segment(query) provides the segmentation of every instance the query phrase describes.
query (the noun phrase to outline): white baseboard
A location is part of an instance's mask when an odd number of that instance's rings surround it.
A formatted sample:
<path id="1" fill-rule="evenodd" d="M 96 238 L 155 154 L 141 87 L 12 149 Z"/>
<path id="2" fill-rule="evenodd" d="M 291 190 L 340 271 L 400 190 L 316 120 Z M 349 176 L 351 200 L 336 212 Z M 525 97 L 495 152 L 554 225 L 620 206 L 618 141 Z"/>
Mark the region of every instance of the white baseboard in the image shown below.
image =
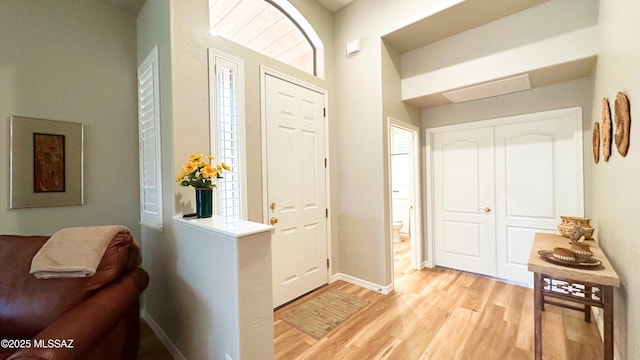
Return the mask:
<path id="1" fill-rule="evenodd" d="M 366 281 L 352 276 L 340 273 L 336 273 L 331 278 L 331 283 L 341 280 L 364 288 L 381 293 L 386 295 L 393 291 L 393 284 L 391 284 L 384 286 Z"/>
<path id="2" fill-rule="evenodd" d="M 174 359 L 181 360 L 186 360 L 186 358 L 178 349 L 173 343 L 162 329 L 152 317 L 147 313 L 145 309 L 141 309 L 141 318 L 145 320 L 155 334 L 171 354 Z"/>
<path id="3" fill-rule="evenodd" d="M 595 318 L 599 333 L 602 341 L 604 341 L 604 331 L 603 314 L 603 310 L 600 308 L 596 307 L 592 307 L 592 312 L 593 318 Z M 614 360 L 617 360 L 618 358 L 616 355 L 617 351 L 616 347 L 614 342 Z"/>
<path id="4" fill-rule="evenodd" d="M 604 334 L 603 327 L 603 322 L 602 309 L 596 307 L 592 307 L 592 313 L 596 321 L 596 322 L 599 332 L 602 341 L 604 341 L 603 334 Z"/>

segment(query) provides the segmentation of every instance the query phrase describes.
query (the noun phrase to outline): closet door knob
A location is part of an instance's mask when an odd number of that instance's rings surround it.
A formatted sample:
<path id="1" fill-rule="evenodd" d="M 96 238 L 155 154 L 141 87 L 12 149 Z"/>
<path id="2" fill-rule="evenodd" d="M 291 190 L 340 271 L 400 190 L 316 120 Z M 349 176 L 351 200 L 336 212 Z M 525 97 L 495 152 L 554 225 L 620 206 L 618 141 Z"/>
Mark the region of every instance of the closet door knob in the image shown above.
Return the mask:
<path id="1" fill-rule="evenodd" d="M 491 212 L 491 208 L 487 207 L 486 207 L 482 209 L 480 209 L 480 210 L 485 213 L 487 213 Z"/>

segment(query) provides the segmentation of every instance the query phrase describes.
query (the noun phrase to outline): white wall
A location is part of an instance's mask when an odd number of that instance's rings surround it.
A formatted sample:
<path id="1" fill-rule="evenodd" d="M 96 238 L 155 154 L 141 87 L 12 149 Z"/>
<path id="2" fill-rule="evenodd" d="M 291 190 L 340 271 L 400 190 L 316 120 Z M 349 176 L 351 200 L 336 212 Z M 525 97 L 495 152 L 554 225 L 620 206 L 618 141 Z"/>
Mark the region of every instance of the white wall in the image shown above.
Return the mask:
<path id="1" fill-rule="evenodd" d="M 62 227 L 69 226 L 107 224 L 122 224 L 129 227 L 139 238 L 138 144 L 137 133 L 136 67 L 136 36 L 135 17 L 94 0 L 2 0 L 0 7 L 0 128 L 0 233 L 33 234 L 50 234 Z M 9 209 L 9 122 L 11 115 L 84 123 L 84 193 L 85 205 L 26 209 Z"/>
<path id="2" fill-rule="evenodd" d="M 597 237 L 601 245 L 621 279 L 621 287 L 614 292 L 615 304 L 615 355 L 618 360 L 629 360 L 640 359 L 640 252 L 638 237 L 638 217 L 640 213 L 640 190 L 638 190 L 638 176 L 640 176 L 640 129 L 634 121 L 640 120 L 640 70 L 637 60 L 640 56 L 640 24 L 637 20 L 637 16 L 640 12 L 640 2 L 633 0 L 602 0 L 599 12 L 599 53 L 594 85 L 592 116 L 589 125 L 585 130 L 590 133 L 594 122 L 601 122 L 601 101 L 603 97 L 609 98 L 611 109 L 613 113 L 615 96 L 618 91 L 623 91 L 629 98 L 632 118 L 630 147 L 626 158 L 619 155 L 613 143 L 611 159 L 604 163 L 602 155 L 599 164 L 593 166 L 593 183 L 591 211 L 586 214 L 592 216 L 592 226 L 597 229 Z M 588 159 L 593 158 L 590 151 Z"/>
<path id="3" fill-rule="evenodd" d="M 185 317 L 185 313 L 179 313 L 177 309 L 190 306 L 205 313 L 206 309 L 202 309 L 202 300 L 195 295 L 193 288 L 186 286 L 184 279 L 177 274 L 178 256 L 189 256 L 192 252 L 180 250 L 171 229 L 171 217 L 173 213 L 174 184 L 173 167 L 173 114 L 172 107 L 170 21 L 169 0 L 147 0 L 137 18 L 137 64 L 141 63 L 156 45 L 158 49 L 161 131 L 163 200 L 165 231 L 161 232 L 145 226 L 141 227 L 142 238 L 143 268 L 150 274 L 150 284 L 143 294 L 142 302 L 145 316 L 150 324 L 159 327 L 166 337 L 160 338 L 175 344 L 180 344 L 179 335 L 183 330 L 183 321 L 190 322 L 190 327 L 203 327 L 202 323 L 194 321 L 192 317 Z M 194 246 L 193 242 L 184 245 Z M 201 351 L 209 350 L 202 346 Z"/>

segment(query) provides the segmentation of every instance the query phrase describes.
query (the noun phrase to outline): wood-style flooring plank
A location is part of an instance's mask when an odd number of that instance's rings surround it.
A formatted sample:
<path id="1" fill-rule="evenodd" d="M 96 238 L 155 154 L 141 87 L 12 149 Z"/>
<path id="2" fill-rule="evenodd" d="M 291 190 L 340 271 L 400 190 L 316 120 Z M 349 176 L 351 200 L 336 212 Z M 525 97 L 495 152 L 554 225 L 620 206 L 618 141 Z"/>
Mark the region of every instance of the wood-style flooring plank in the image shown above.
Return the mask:
<path id="1" fill-rule="evenodd" d="M 173 356 L 171 354 L 164 346 L 147 323 L 141 319 L 140 322 L 140 347 L 138 353 L 137 360 L 173 360 Z"/>
<path id="2" fill-rule="evenodd" d="M 418 359 L 462 359 L 465 349 L 464 345 L 467 341 L 480 317 L 479 313 L 460 307 L 456 307 L 445 321 L 438 331 L 435 337 L 425 351 L 421 355 Z"/>

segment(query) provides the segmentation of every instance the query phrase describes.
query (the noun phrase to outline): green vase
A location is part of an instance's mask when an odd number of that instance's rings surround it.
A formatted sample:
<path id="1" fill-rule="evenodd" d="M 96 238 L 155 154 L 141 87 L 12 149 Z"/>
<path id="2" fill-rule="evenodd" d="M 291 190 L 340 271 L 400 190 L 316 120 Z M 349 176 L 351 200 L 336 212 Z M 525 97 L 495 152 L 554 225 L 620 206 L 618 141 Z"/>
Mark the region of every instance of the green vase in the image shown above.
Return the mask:
<path id="1" fill-rule="evenodd" d="M 196 214 L 197 218 L 207 218 L 212 217 L 212 188 L 196 188 Z"/>

